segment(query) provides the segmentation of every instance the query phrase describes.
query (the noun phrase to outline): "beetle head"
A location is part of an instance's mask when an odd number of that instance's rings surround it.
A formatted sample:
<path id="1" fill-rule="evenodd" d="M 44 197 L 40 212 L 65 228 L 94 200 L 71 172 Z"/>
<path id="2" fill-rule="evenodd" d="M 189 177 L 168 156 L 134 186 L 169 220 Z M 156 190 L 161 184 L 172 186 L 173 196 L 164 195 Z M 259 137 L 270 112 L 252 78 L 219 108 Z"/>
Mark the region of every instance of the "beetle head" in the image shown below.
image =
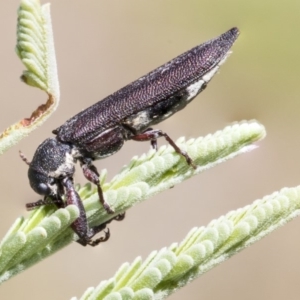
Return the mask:
<path id="1" fill-rule="evenodd" d="M 30 185 L 34 191 L 43 196 L 54 196 L 63 194 L 63 190 L 59 187 L 61 186 L 60 181 L 64 178 L 73 176 L 75 169 L 74 165 L 75 161 L 72 155 L 72 147 L 65 143 L 60 142 L 55 138 L 48 138 L 38 147 L 31 162 L 27 160 L 24 154 L 20 153 L 21 158 L 29 165 L 28 176 Z"/>
<path id="2" fill-rule="evenodd" d="M 43 170 L 39 170 L 34 168 L 28 160 L 26 156 L 20 150 L 19 152 L 20 156 L 23 161 L 29 166 L 28 175 L 29 181 L 31 186 L 34 191 L 40 195 L 44 195 L 45 196 L 50 195 L 52 194 L 50 186 L 54 183 L 52 178 L 49 178 L 45 173 L 44 175 Z"/>

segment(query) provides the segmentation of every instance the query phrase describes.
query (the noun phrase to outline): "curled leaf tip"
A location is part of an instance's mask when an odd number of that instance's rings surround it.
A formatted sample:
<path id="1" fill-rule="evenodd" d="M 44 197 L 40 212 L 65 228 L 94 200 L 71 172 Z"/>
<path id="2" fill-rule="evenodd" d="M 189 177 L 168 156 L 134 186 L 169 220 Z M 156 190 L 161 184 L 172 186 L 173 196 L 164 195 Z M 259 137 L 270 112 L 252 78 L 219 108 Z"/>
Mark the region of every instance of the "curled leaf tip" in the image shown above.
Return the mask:
<path id="1" fill-rule="evenodd" d="M 27 127 L 29 126 L 42 116 L 43 116 L 48 113 L 50 108 L 53 106 L 54 102 L 53 96 L 49 94 L 49 96 L 47 101 L 45 104 L 41 104 L 36 110 L 32 112 L 31 116 L 28 118 L 24 118 L 21 122 L 22 126 Z"/>
<path id="2" fill-rule="evenodd" d="M 16 53 L 26 68 L 23 72 L 21 79 L 26 84 L 40 89 L 46 92 L 49 96 L 46 103 L 34 110 L 29 118 L 25 118 L 7 128 L 0 136 L 0 154 L 4 153 L 7 149 L 16 144 L 39 126 L 54 112 L 58 105 L 60 93 L 57 72 L 56 62 L 53 38 L 51 21 L 49 5 L 46 4 L 41 6 L 39 0 L 21 0 L 18 12 L 17 37 Z"/>

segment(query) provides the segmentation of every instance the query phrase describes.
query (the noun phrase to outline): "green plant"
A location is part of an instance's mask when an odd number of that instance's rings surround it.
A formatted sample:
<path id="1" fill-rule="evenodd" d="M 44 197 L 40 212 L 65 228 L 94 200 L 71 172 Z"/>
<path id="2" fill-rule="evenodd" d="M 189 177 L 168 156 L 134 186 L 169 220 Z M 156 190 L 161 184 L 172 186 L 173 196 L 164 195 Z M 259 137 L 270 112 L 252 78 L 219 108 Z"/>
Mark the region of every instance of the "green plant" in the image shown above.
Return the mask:
<path id="1" fill-rule="evenodd" d="M 138 257 L 132 264 L 124 263 L 114 277 L 102 283 L 95 289 L 89 288 L 81 299 L 162 299 L 174 292 L 179 288 L 259 239 L 299 214 L 299 188 L 286 189 L 257 201 L 246 207 L 229 213 L 210 223 L 207 227 L 194 228 L 179 245 L 174 244 L 157 252 L 152 252 L 144 262 Z M 152 150 L 139 158 L 135 157 L 109 183 L 105 183 L 106 171 L 101 172 L 101 180 L 106 199 L 115 208 L 116 213 L 123 212 L 138 203 L 228 159 L 255 148 L 251 144 L 265 137 L 265 127 L 254 121 L 234 124 L 212 135 L 187 141 L 182 138 L 176 142 L 183 149 L 187 150 L 199 167 L 194 171 L 169 147 L 163 146 L 156 152 Z M 23 120 L 7 129 L 0 137 L 0 152 L 2 153 L 46 120 L 59 104 L 59 87 L 57 77 L 50 16 L 48 4 L 41 6 L 37 0 L 21 1 L 19 12 L 17 52 L 27 69 L 22 76 L 25 83 L 41 89 L 49 95 L 47 103 L 35 110 L 30 118 Z M 0 247 L 0 282 L 7 280 L 72 242 L 77 238 L 69 226 L 78 216 L 78 209 L 73 206 L 57 210 L 53 205 L 37 209 L 26 218 L 18 218 L 2 241 Z M 109 218 L 99 203 L 95 189 L 86 184 L 81 189 L 78 185 L 78 191 L 82 199 L 91 225 L 101 224 Z"/>

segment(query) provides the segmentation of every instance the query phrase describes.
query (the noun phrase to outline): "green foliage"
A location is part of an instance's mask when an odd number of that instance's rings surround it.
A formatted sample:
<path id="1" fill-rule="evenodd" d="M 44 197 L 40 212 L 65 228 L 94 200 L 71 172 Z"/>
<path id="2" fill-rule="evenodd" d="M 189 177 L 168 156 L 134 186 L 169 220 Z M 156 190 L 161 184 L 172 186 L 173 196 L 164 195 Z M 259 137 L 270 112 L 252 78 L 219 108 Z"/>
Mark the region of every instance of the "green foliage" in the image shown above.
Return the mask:
<path id="1" fill-rule="evenodd" d="M 124 263 L 110 280 L 101 282 L 97 288 L 88 288 L 80 300 L 101 299 L 109 300 L 150 299 L 164 299 L 181 287 L 292 219 L 299 214 L 300 200 L 300 187 L 282 190 L 235 211 L 210 222 L 206 227 L 193 228 L 182 242 L 151 253 L 144 261 L 139 256 L 132 264 Z M 256 148 L 251 144 L 265 137 L 265 128 L 258 123 L 254 121 L 235 124 L 208 136 L 186 141 L 183 137 L 175 143 L 182 149 L 187 151 L 197 165 L 195 170 L 187 165 L 186 161 L 169 146 L 160 147 L 157 152 L 152 150 L 139 158 L 135 157 L 109 183 L 105 183 L 106 171 L 102 172 L 100 178 L 105 198 L 115 211 L 115 215 L 123 212 L 142 201 L 204 171 L 240 154 Z M 18 123 L 13 125 L 0 135 L 0 154 L 16 143 L 48 118 L 58 105 L 59 91 L 49 5 L 41 6 L 38 0 L 21 0 L 18 15 L 17 38 L 16 52 L 26 68 L 22 76 L 23 81 L 46 92 L 49 97 L 47 103 L 37 108 L 29 118 L 25 118 Z M 72 206 L 57 210 L 54 206 L 39 207 L 27 217 L 17 219 L 1 242 L 0 247 L 0 284 L 76 240 L 78 236 L 70 229 L 70 225 L 79 216 L 78 207 Z M 90 226 L 101 224 L 110 218 L 99 203 L 96 189 L 87 184 L 81 188 L 77 187 L 79 195 L 83 199 Z"/>
<path id="2" fill-rule="evenodd" d="M 173 244 L 167 248 L 152 252 L 144 261 L 139 256 L 132 264 L 124 263 L 116 273 L 114 277 L 106 281 L 101 282 L 97 288 L 89 288 L 79 300 L 87 300 L 95 299 L 112 300 L 151 299 L 159 300 L 163 299 L 209 270 L 260 239 L 300 214 L 300 187 L 294 188 L 285 188 L 280 191 L 256 201 L 251 205 L 230 212 L 216 220 L 211 221 L 206 227 L 193 228 L 180 244 Z"/>
<path id="3" fill-rule="evenodd" d="M 50 13 L 50 8 L 49 4 L 41 6 L 38 0 L 21 0 L 18 12 L 17 37 L 16 53 L 19 57 L 26 68 L 21 77 L 26 84 L 39 88 L 48 94 L 48 99 L 46 103 L 40 106 L 32 112 L 30 118 L 25 118 L 7 128 L 0 136 L 0 154 L 2 154 L 11 147 L 13 146 L 46 121 L 50 115 L 54 112 L 58 105 L 60 95 L 53 38 Z"/>
<path id="4" fill-rule="evenodd" d="M 181 182 L 237 155 L 253 148 L 252 143 L 261 139 L 265 136 L 264 127 L 255 121 L 247 123 L 235 124 L 204 138 L 192 139 L 185 142 L 183 138 L 176 142 L 179 147 L 187 151 L 199 166 L 196 170 L 188 166 L 184 158 L 177 154 L 171 146 L 161 146 L 156 153 L 153 149 L 147 154 L 140 157 L 134 157 L 130 163 L 122 169 L 120 173 L 114 177 L 110 183 L 104 183 L 106 171 L 100 175 L 106 201 L 113 207 L 116 215 L 126 210 L 140 202 Z M 0 245 L 0 282 L 4 281 L 59 250 L 76 239 L 77 237 L 68 226 L 80 215 L 76 206 L 69 206 L 64 209 L 55 210 L 55 206 L 45 206 L 33 211 L 28 218 L 17 220 Z M 107 214 L 99 202 L 96 188 L 91 188 L 90 183 L 77 190 L 83 201 L 90 225 L 93 226 L 103 223 L 113 216 Z M 174 268 L 188 268 L 190 259 L 184 260 L 182 256 Z M 150 277 L 153 285 L 158 285 L 158 278 Z M 136 286 L 144 285 L 145 281 L 139 281 Z"/>

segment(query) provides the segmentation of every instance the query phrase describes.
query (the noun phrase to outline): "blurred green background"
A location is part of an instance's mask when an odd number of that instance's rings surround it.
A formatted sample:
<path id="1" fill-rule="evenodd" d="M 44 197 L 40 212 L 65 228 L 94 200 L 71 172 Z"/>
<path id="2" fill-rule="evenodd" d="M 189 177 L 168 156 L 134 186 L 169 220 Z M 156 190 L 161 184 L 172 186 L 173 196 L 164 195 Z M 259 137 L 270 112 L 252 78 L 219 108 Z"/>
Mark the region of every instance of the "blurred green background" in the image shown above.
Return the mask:
<path id="1" fill-rule="evenodd" d="M 233 49 L 233 53 L 205 91 L 190 105 L 184 110 L 158 126 L 176 140 L 179 136 L 194 137 L 214 132 L 236 121 L 256 119 L 266 126 L 268 137 L 259 144 L 259 148 L 204 173 L 130 210 L 125 221 L 110 225 L 112 236 L 109 242 L 94 249 L 81 247 L 75 243 L 48 259 L 2 285 L 0 289 L 0 299 L 69 299 L 73 296 L 81 296 L 87 287 L 97 285 L 101 280 L 110 278 L 123 262 L 132 260 L 140 254 L 144 259 L 151 251 L 181 240 L 193 226 L 201 226 L 229 211 L 246 205 L 285 186 L 291 187 L 300 184 L 299 172 L 300 126 L 299 114 L 300 76 L 300 1 L 270 1 L 162 0 L 151 1 L 53 0 L 51 7 L 61 91 L 61 103 L 57 111 L 47 123 L 1 157 L 1 169 L 0 236 L 2 237 L 16 218 L 21 215 L 27 215 L 24 204 L 40 199 L 29 187 L 27 176 L 27 167 L 18 157 L 19 148 L 31 158 L 38 144 L 51 135 L 51 130 L 62 124 L 71 116 L 190 48 L 222 33 L 234 26 L 239 27 L 241 34 Z M 299 218 L 211 271 L 169 298 L 173 300 L 186 299 L 273 299 L 299 299 L 300 253 Z M 0 124 L 2 129 L 22 118 L 30 115 L 31 111 L 46 100 L 46 96 L 39 90 L 28 87 L 19 81 L 23 67 L 14 52 L 18 0 L 2 1 L 0 10 L 1 64 L 0 72 L 1 92 L 1 113 Z M 150 148 L 148 143 L 128 142 L 118 154 L 97 163 L 98 169 L 108 168 L 110 179 L 133 155 L 145 153 Z M 76 180 L 81 183 L 85 182 L 79 170 Z M 166 142 L 159 140 L 160 145 Z"/>

